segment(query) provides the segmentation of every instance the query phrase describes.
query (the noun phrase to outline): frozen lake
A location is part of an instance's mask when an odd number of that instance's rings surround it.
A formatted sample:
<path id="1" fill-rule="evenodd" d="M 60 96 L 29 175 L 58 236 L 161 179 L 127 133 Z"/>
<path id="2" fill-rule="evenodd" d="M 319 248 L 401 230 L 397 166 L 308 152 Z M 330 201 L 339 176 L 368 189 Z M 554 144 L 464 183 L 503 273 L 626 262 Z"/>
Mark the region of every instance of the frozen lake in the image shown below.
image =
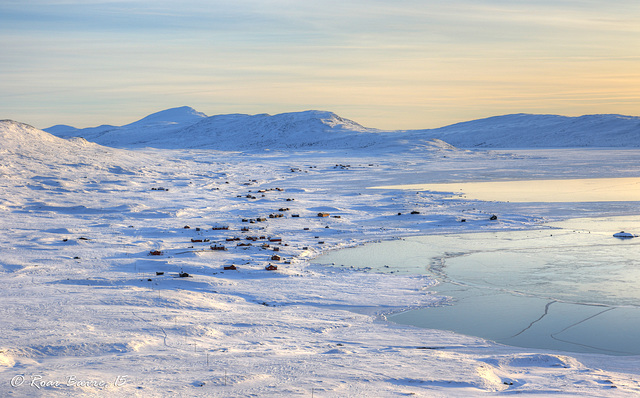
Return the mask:
<path id="1" fill-rule="evenodd" d="M 359 268 L 369 272 L 420 273 L 429 275 L 441 282 L 432 290 L 436 294 L 450 297 L 450 305 L 412 310 L 387 317 L 394 322 L 428 328 L 448 330 L 484 338 L 508 345 L 575 352 L 603 353 L 613 355 L 640 355 L 640 342 L 637 338 L 640 325 L 640 267 L 637 259 L 640 239 L 614 239 L 613 234 L 620 231 L 640 231 L 640 216 L 602 218 L 578 219 L 547 225 L 548 229 L 508 232 L 495 232 L 424 236 L 377 243 L 327 254 L 318 259 L 319 263 Z"/>
<path id="2" fill-rule="evenodd" d="M 469 198 L 486 201 L 523 202 L 606 202 L 637 201 L 640 196 L 640 178 L 627 177 L 625 178 L 596 178 L 540 180 L 525 180 L 451 183 L 437 184 L 415 184 L 374 187 L 371 189 L 397 189 L 442 192 L 449 192 Z"/>

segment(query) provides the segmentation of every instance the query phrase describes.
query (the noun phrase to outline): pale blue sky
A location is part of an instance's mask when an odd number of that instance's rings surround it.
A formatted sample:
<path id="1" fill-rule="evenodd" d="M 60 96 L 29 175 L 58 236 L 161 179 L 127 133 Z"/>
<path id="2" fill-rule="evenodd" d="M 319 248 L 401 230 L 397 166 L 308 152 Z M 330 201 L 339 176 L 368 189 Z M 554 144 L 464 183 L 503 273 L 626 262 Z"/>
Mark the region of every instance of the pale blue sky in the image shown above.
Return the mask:
<path id="1" fill-rule="evenodd" d="M 330 110 L 372 128 L 429 128 L 482 117 L 519 112 L 576 115 L 592 113 L 640 114 L 640 3 L 636 0 L 586 1 L 465 0 L 397 1 L 332 0 L 210 1 L 91 1 L 0 0 L 0 119 L 9 118 L 42 128 L 61 123 L 83 127 L 101 124 L 125 124 L 160 110 L 187 104 L 209 115 L 227 113 L 278 113 L 313 109 Z"/>

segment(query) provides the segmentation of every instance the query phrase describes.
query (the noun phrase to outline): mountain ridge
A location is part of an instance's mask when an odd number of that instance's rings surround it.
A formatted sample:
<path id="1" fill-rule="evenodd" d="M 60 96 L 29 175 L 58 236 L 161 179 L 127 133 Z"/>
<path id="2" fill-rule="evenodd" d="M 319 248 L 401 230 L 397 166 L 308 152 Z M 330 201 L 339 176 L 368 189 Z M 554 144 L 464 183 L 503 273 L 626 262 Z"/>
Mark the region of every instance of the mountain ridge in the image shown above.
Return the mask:
<path id="1" fill-rule="evenodd" d="M 640 117 L 612 114 L 595 114 L 574 117 L 548 114 L 536 114 L 518 113 L 490 117 L 457 123 L 433 129 L 403 130 L 383 130 L 365 127 L 356 122 L 327 111 L 311 110 L 270 115 L 266 114 L 229 114 L 208 116 L 189 107 L 178 107 L 154 113 L 135 122 L 122 126 L 102 126 L 85 129 L 77 129 L 71 126 L 66 130 L 58 125 L 43 130 L 64 138 L 79 136 L 102 145 L 126 148 L 148 147 L 167 148 L 200 148 L 224 150 L 244 150 L 309 148 L 328 149 L 351 149 L 377 147 L 399 148 L 424 145 L 437 139 L 460 148 L 556 148 L 579 147 L 640 147 Z"/>
<path id="2" fill-rule="evenodd" d="M 467 148 L 545 148 L 574 147 L 640 147 L 640 117 L 615 114 L 596 114 L 577 116 L 567 116 L 548 114 L 538 114 L 516 113 L 485 118 L 462 122 L 434 129 L 424 130 L 412 130 L 418 132 L 425 132 L 446 141 L 455 146 Z"/>

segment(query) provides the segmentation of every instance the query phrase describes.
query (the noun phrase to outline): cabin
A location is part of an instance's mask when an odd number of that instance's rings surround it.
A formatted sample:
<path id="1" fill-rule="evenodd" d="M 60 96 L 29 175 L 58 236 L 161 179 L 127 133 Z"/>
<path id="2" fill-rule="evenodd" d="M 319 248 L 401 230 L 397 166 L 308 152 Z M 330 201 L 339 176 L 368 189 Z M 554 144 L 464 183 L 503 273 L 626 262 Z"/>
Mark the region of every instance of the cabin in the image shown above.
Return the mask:
<path id="1" fill-rule="evenodd" d="M 214 246 L 210 246 L 211 250 L 227 251 L 225 250 L 227 250 L 225 246 L 221 246 L 215 245 Z"/>
<path id="2" fill-rule="evenodd" d="M 271 258 L 272 261 L 280 261 L 281 259 L 281 257 L 277 255 L 274 254 Z"/>
<path id="3" fill-rule="evenodd" d="M 223 266 L 224 270 L 237 270 L 237 267 L 236 266 L 232 264 L 233 265 L 227 266 Z"/>
<path id="4" fill-rule="evenodd" d="M 276 237 L 270 237 L 268 240 L 271 242 L 282 242 L 282 238 Z"/>
<path id="5" fill-rule="evenodd" d="M 330 215 L 330 213 L 322 212 L 320 212 L 316 215 L 319 217 L 329 217 Z"/>
<path id="6" fill-rule="evenodd" d="M 266 269 L 264 270 L 271 271 L 277 270 L 277 266 L 270 264 L 264 268 Z"/>
<path id="7" fill-rule="evenodd" d="M 157 255 L 155 256 L 163 255 L 163 252 L 161 251 L 155 250 L 151 250 L 153 251 L 150 251 L 148 255 Z"/>

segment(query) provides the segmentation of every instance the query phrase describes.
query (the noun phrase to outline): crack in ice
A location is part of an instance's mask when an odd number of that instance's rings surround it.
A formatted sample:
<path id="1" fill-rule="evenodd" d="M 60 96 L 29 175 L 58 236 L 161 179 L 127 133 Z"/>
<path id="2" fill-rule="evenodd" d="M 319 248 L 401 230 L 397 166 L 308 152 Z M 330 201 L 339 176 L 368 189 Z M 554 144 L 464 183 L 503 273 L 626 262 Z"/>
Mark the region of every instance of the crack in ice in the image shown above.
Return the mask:
<path id="1" fill-rule="evenodd" d="M 550 334 L 550 337 L 555 340 L 565 343 L 572 344 L 580 346 L 597 350 L 604 351 L 614 352 L 622 354 L 630 354 L 627 352 L 614 350 L 609 348 L 605 349 L 598 347 L 579 343 L 568 340 L 561 339 L 556 336 L 580 324 L 603 314 L 616 308 L 615 307 L 611 307 L 606 309 L 579 321 L 566 327 L 559 332 Z"/>
<path id="2" fill-rule="evenodd" d="M 551 301 L 545 305 L 545 309 L 543 314 L 537 319 L 533 321 L 525 328 L 516 334 L 510 337 L 511 338 L 515 338 L 529 329 L 536 323 L 543 319 L 548 313 L 550 305 L 551 305 L 557 302 L 558 301 Z"/>

